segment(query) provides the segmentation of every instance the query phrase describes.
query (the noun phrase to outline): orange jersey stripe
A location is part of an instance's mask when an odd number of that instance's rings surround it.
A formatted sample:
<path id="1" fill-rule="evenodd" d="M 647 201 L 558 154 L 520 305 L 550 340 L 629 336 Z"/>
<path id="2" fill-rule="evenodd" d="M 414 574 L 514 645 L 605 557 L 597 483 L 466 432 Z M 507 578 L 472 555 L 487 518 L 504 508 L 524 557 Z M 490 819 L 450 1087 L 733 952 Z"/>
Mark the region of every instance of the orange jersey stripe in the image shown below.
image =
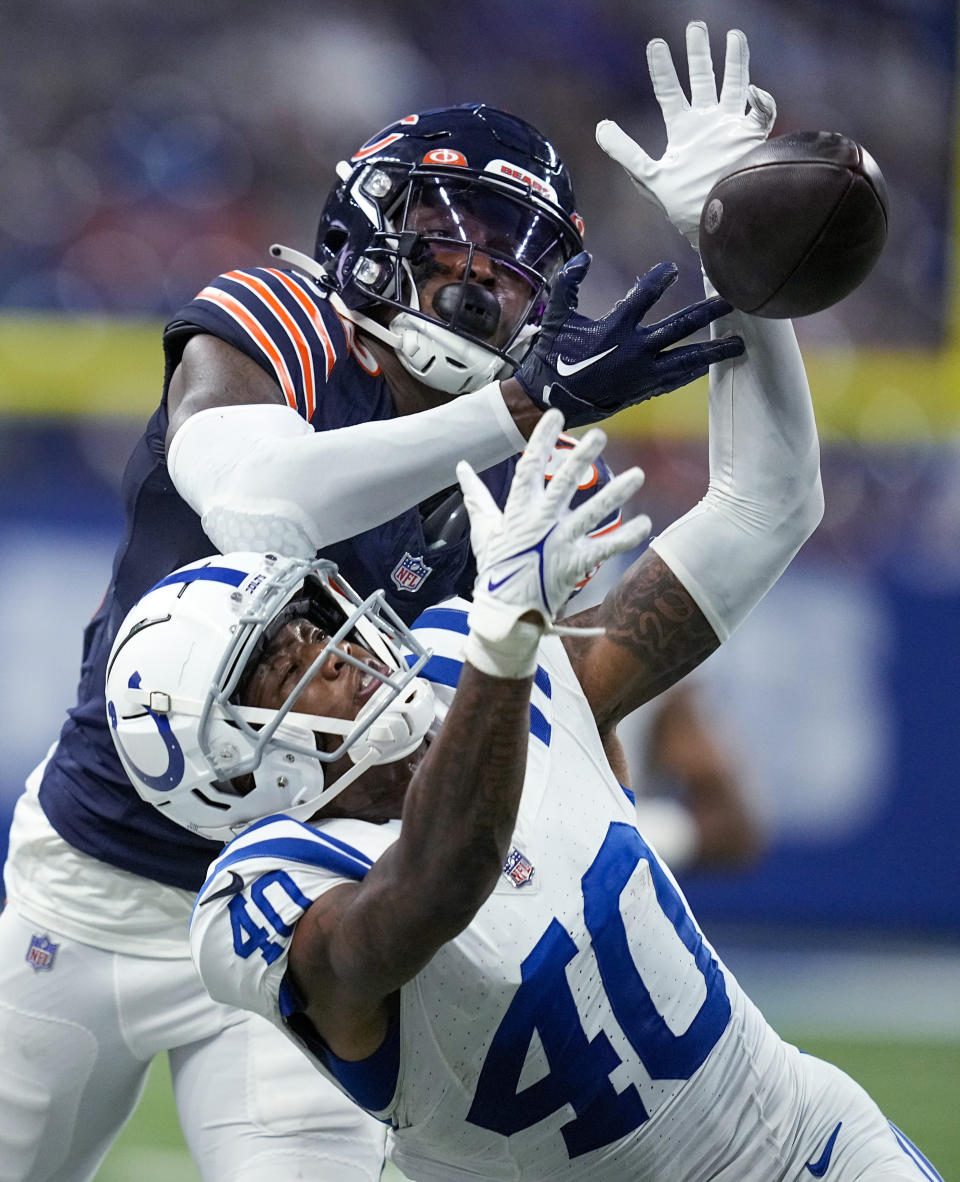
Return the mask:
<path id="1" fill-rule="evenodd" d="M 303 376 L 305 407 L 307 420 L 311 420 L 316 404 L 315 378 L 312 353 L 305 336 L 290 312 L 283 304 L 265 281 L 239 271 L 227 272 L 225 277 L 242 285 L 259 297 L 269 310 L 274 314 L 289 338 L 297 354 Z"/>
<path id="2" fill-rule="evenodd" d="M 266 354 L 272 365 L 287 402 L 294 410 L 298 410 L 296 391 L 290 373 L 282 356 L 268 335 L 256 319 L 242 303 L 234 297 L 215 288 L 209 287 L 202 290 L 197 298 L 207 300 L 219 306 L 241 325 Z"/>
<path id="3" fill-rule="evenodd" d="M 280 280 L 295 299 L 308 316 L 320 340 L 325 358 L 325 377 L 329 378 L 333 366 L 336 360 L 336 354 L 334 346 L 324 322 L 317 309 L 300 286 L 286 273 L 270 268 L 267 272 Z"/>

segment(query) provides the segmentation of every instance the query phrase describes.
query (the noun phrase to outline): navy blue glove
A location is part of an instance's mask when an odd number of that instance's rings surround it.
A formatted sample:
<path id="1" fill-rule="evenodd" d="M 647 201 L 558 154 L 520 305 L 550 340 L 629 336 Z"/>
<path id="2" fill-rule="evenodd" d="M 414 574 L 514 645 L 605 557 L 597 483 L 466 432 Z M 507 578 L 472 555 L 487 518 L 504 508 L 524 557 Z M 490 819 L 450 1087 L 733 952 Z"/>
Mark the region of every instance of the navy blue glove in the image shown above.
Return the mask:
<path id="1" fill-rule="evenodd" d="M 585 251 L 568 261 L 558 275 L 545 310 L 541 332 L 513 375 L 533 402 L 541 408 L 556 407 L 563 412 L 566 428 L 595 423 L 625 408 L 674 389 L 706 374 L 711 363 L 738 356 L 745 351 L 741 338 L 732 336 L 708 342 L 677 346 L 682 339 L 732 311 L 732 305 L 719 298 L 705 299 L 646 327 L 639 323 L 677 277 L 677 265 L 662 262 L 638 280 L 630 292 L 599 320 L 593 321 L 576 312 L 579 287 L 591 260 Z"/>

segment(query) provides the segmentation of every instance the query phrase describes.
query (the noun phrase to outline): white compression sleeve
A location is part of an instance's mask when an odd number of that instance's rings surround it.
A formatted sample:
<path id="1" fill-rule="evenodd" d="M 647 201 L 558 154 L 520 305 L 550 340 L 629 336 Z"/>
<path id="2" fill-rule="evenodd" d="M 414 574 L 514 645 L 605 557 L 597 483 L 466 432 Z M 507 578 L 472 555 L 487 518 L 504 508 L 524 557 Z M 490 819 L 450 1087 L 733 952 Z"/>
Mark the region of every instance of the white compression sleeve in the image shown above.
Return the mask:
<path id="1" fill-rule="evenodd" d="M 712 326 L 713 336 L 739 334 L 745 342 L 746 354 L 711 367 L 709 424 L 710 478 L 707 494 L 696 506 L 652 541 L 651 548 L 660 555 L 694 598 L 721 641 L 725 641 L 772 586 L 821 519 L 823 508 L 817 431 L 807 380 L 792 326 L 788 321 L 762 319 L 735 311 Z"/>
<path id="2" fill-rule="evenodd" d="M 504 403 L 497 381 L 474 393 L 462 395 L 441 406 L 412 415 L 316 433 L 292 408 L 269 403 L 207 409 L 194 414 L 178 430 L 168 451 L 168 469 L 177 491 L 200 516 L 205 531 L 218 550 L 276 550 L 286 556 L 310 556 L 318 549 L 382 523 L 456 482 L 455 465 L 463 457 L 479 472 L 523 450 L 527 444 Z"/>

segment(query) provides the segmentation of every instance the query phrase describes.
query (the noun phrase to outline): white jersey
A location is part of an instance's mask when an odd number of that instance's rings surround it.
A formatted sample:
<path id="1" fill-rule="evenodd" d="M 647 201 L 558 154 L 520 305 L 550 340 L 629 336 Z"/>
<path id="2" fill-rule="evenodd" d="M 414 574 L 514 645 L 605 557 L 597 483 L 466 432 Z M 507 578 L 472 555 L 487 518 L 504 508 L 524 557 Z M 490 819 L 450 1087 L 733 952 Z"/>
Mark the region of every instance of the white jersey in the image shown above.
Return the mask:
<path id="1" fill-rule="evenodd" d="M 285 972 L 291 929 L 313 899 L 337 884 L 360 879 L 399 834 L 399 821 L 381 826 L 343 819 L 310 826 L 282 817 L 268 818 L 231 843 L 213 866 L 193 912 L 192 954 L 214 998 L 256 1011 L 300 1039 L 320 1069 L 395 1130 L 394 1160 L 404 1173 L 423 1182 L 493 1179 L 559 1179 L 771 1182 L 801 1176 L 805 1162 L 817 1163 L 837 1121 L 852 1125 L 852 1114 L 812 1095 L 803 1056 L 776 1036 L 705 941 L 676 883 L 636 828 L 633 807 L 609 769 L 593 718 L 558 638 L 544 639 L 532 699 L 528 765 L 516 829 L 502 878 L 467 930 L 441 948 L 420 974 L 403 986 L 387 1039 L 379 1051 L 361 1064 L 337 1061 L 305 1023 Z M 461 668 L 466 611 L 450 605 L 425 612 L 417 626 L 435 654 L 425 672 L 441 685 L 453 686 Z M 835 1136 L 833 1180 L 860 1176 L 837 1168 L 858 1149 Z M 895 1142 L 874 1106 L 869 1110 L 894 1148 Z"/>

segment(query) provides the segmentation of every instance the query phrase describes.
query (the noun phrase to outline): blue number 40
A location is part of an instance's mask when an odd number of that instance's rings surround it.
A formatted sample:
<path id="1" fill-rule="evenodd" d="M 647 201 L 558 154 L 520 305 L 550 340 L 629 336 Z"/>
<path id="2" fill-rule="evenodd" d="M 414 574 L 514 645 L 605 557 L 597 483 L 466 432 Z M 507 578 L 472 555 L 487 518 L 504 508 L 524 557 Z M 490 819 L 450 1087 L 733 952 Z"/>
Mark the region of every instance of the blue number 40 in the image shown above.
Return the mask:
<path id="1" fill-rule="evenodd" d="M 271 932 L 256 922 L 247 910 L 246 901 L 241 893 L 231 898 L 228 906 L 235 952 L 245 960 L 258 950 L 268 965 L 273 963 L 283 952 L 283 944 L 271 939 Z M 265 895 L 266 888 L 275 883 L 282 888 L 295 904 L 305 912 L 312 903 L 300 890 L 289 874 L 282 870 L 275 870 L 263 875 L 254 881 L 250 889 L 251 899 L 272 926 L 273 931 L 283 936 L 290 936 L 292 927 L 285 923 Z"/>
<path id="2" fill-rule="evenodd" d="M 633 826 L 613 822 L 595 860 L 582 879 L 585 920 L 611 1012 L 652 1079 L 686 1080 L 701 1066 L 725 1030 L 731 1013 L 722 972 L 698 933 L 680 895 Z M 649 1118 L 634 1084 L 617 1093 L 609 1077 L 621 1060 L 604 1032 L 587 1039 L 564 969 L 580 950 L 556 918 L 521 965 L 522 981 L 491 1043 L 467 1119 L 473 1124 L 509 1136 L 533 1125 L 569 1104 L 576 1116 L 560 1128 L 571 1159 L 624 1137 Z M 658 902 L 704 978 L 706 998 L 685 1033 L 676 1036 L 658 1011 L 632 957 L 620 908 L 620 897 L 641 859 L 647 858 Z M 549 1067 L 549 1074 L 521 1090 L 520 1077 L 535 1033 L 539 1036 Z"/>

